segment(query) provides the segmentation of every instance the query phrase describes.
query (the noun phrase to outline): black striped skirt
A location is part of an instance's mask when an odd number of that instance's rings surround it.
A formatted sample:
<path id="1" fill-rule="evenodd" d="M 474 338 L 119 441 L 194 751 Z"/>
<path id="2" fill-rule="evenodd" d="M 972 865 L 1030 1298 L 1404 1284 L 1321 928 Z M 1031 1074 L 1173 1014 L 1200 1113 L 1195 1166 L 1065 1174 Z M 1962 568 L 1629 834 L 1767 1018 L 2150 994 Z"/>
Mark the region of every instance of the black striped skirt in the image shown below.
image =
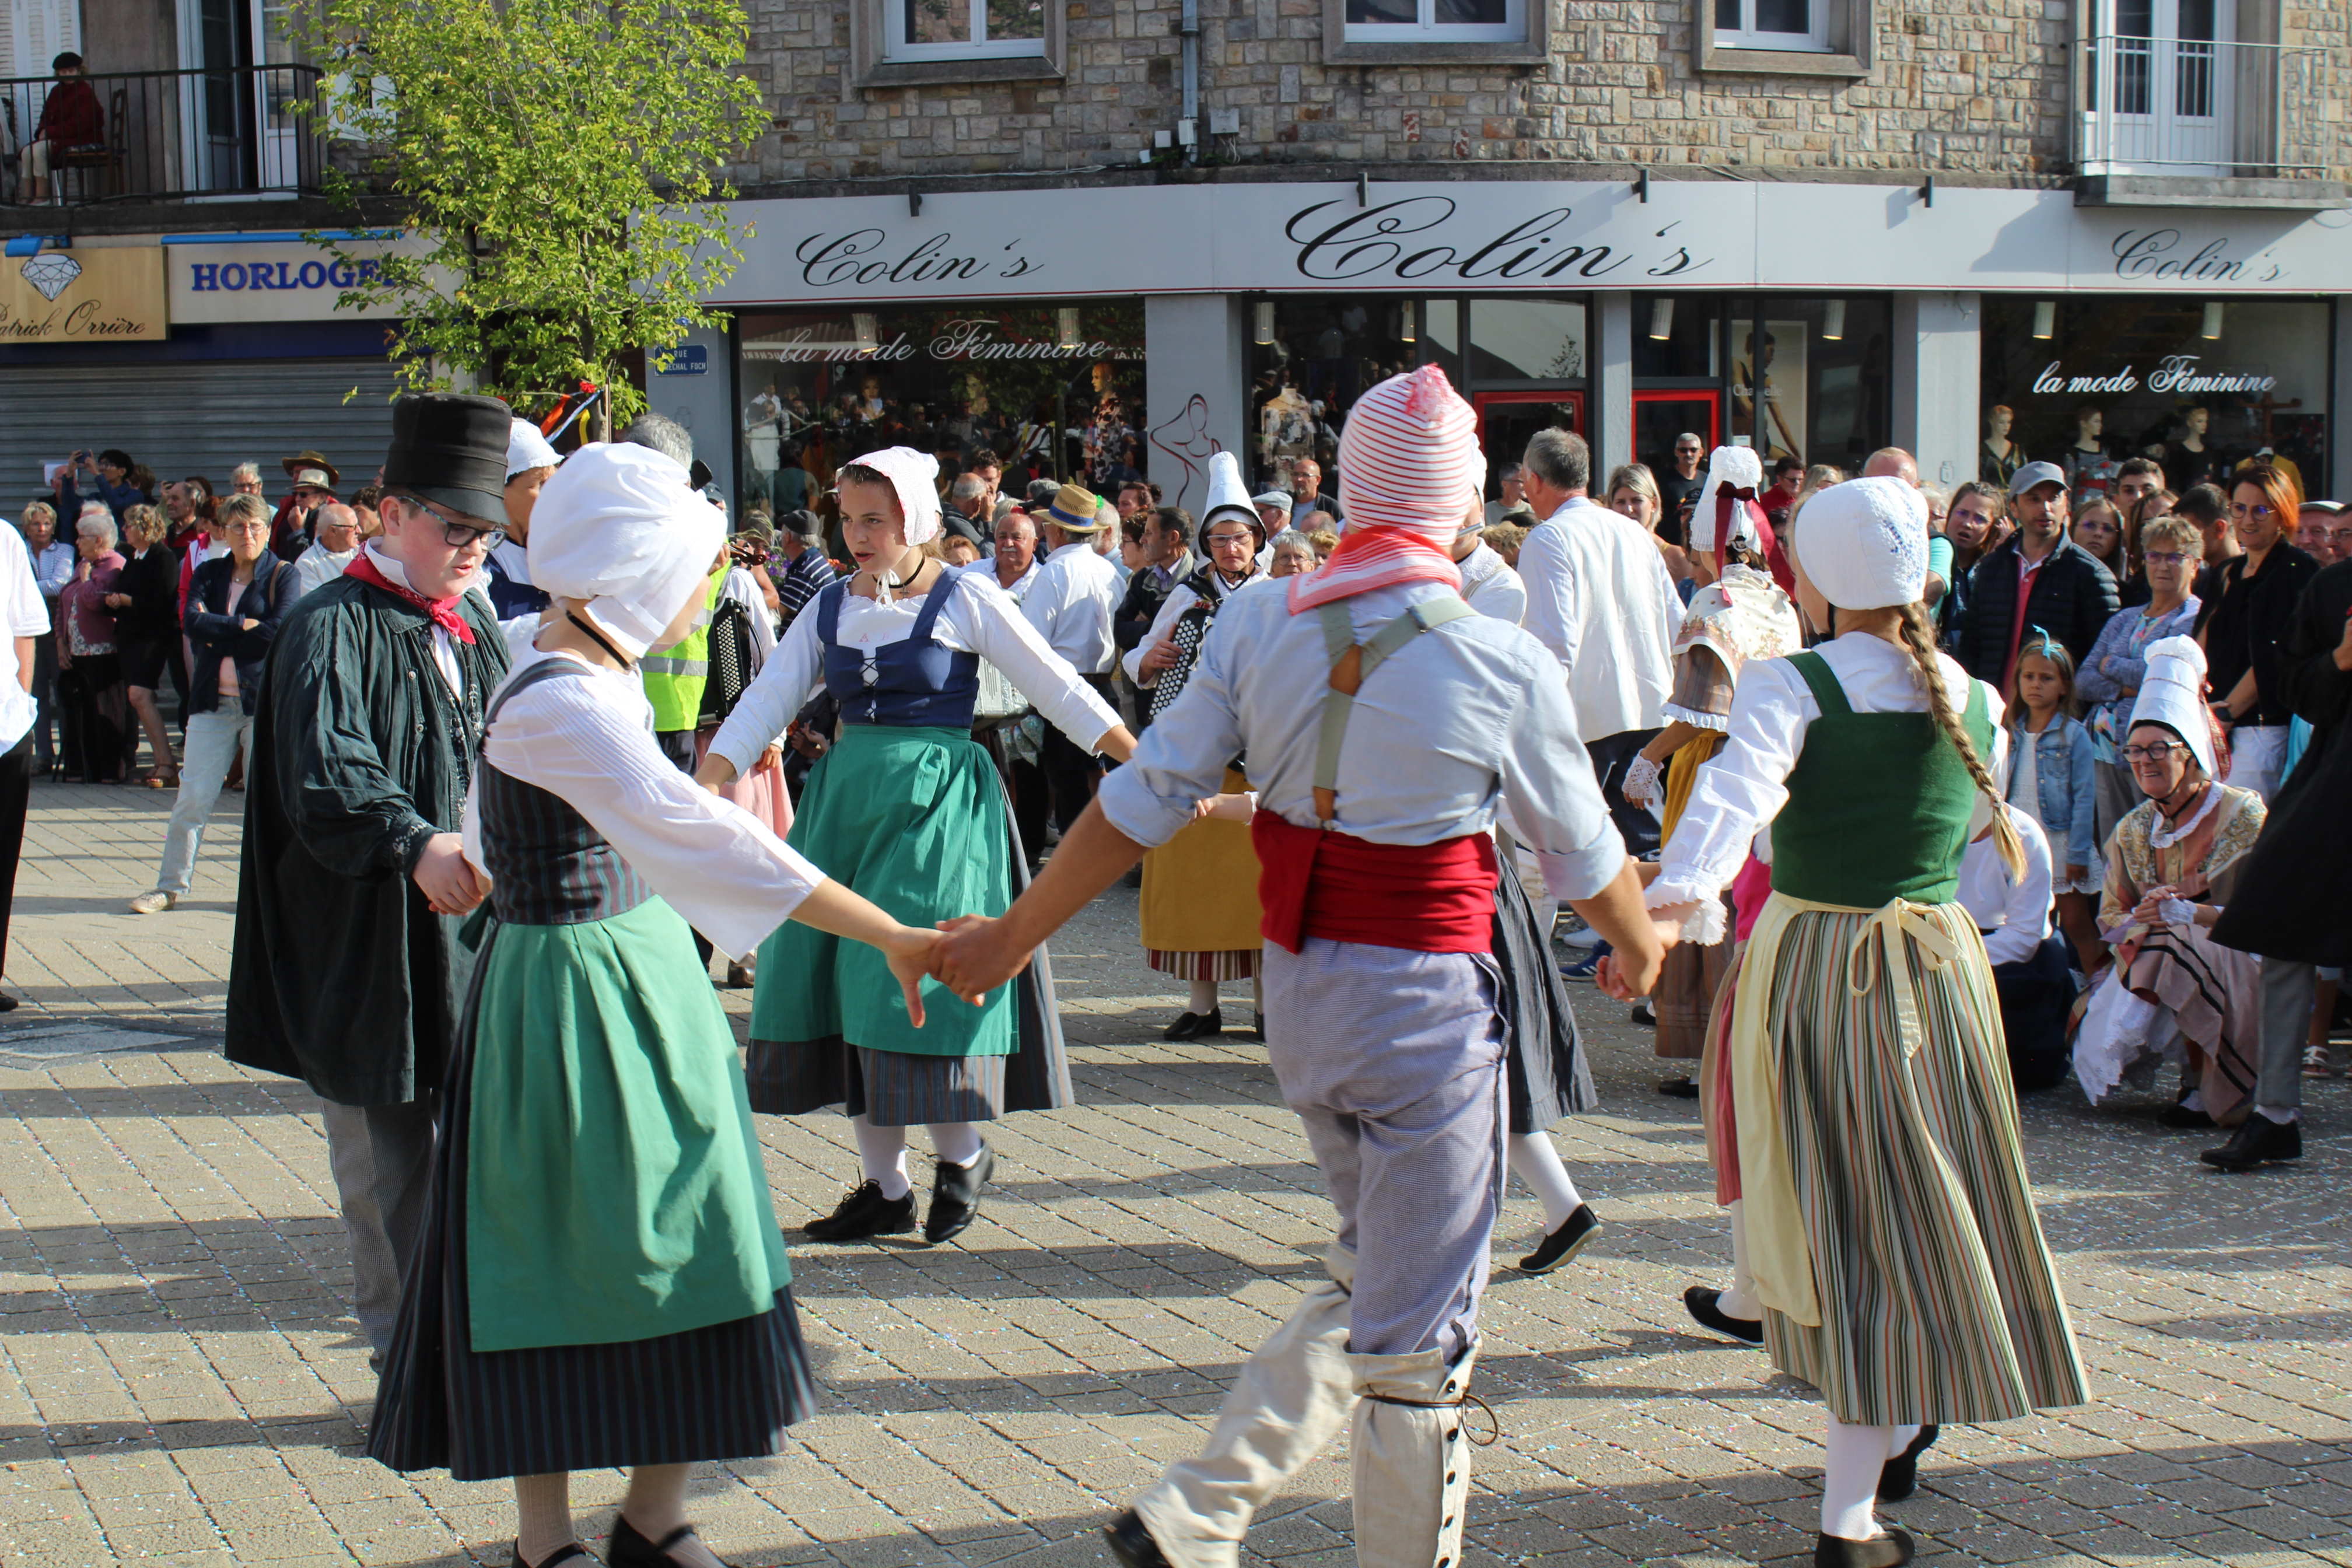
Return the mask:
<path id="1" fill-rule="evenodd" d="M 759 1457 L 780 1452 L 787 1428 L 814 1412 L 815 1394 L 790 1290 L 780 1290 L 767 1313 L 648 1340 L 477 1353 L 469 1349 L 466 1227 L 473 1001 L 470 997 L 448 1095 L 425 1221 L 405 1283 L 400 1316 L 368 1431 L 368 1455 L 397 1471 L 446 1468 L 457 1480 L 479 1480 L 562 1471 Z M 551 1279 L 551 1290 L 595 1290 L 595 1279 Z"/>

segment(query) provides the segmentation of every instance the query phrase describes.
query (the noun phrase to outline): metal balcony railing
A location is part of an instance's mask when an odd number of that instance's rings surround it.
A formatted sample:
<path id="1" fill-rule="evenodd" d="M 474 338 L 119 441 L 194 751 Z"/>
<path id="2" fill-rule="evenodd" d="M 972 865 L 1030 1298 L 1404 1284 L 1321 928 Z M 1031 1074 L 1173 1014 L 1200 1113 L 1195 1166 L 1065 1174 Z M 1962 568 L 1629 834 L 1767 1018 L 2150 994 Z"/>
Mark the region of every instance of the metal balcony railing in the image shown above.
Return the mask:
<path id="1" fill-rule="evenodd" d="M 2139 173 L 2274 178 L 2325 171 L 2319 144 L 2323 50 L 2288 46 L 2116 35 L 2085 38 L 2076 141 L 2077 166 L 2087 174 Z"/>
<path id="2" fill-rule="evenodd" d="M 67 84 L 49 77 L 0 79 L 0 145 L 8 163 L 5 199 L 18 200 L 28 143 L 48 140 L 50 177 L 41 200 L 63 204 L 317 194 L 326 165 L 326 135 L 309 106 L 315 100 L 320 72 L 308 65 L 264 65 L 232 68 L 94 75 L 80 79 L 96 101 L 96 124 L 90 124 L 89 100 L 59 103 L 48 132 L 42 129 L 45 110 Z M 59 122 L 75 129 L 69 144 L 57 133 Z"/>

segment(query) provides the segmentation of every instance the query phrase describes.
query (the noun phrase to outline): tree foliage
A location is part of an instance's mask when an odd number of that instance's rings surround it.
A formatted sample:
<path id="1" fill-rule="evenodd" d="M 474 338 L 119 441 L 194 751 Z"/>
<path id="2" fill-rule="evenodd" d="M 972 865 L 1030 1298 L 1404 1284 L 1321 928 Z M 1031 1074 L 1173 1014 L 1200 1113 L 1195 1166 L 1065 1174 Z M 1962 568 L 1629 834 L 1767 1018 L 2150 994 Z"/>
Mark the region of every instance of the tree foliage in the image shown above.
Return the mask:
<path id="1" fill-rule="evenodd" d="M 737 0 L 316 0 L 309 17 L 314 58 L 341 62 L 326 79 L 319 109 L 331 127 L 367 148 L 367 173 L 337 180 L 338 195 L 354 202 L 365 184 L 403 202 L 425 253 L 381 258 L 369 280 L 341 297 L 345 307 L 393 304 L 404 317 L 393 345 L 402 384 L 412 391 L 448 385 L 456 371 L 520 406 L 541 407 L 586 380 L 612 389 L 611 418 L 626 420 L 644 402 L 619 370 L 630 350 L 658 354 L 717 316 L 700 305 L 741 259 L 723 204 L 734 195 L 724 172 L 757 133 L 762 102 L 758 84 L 740 73 L 749 32 Z"/>

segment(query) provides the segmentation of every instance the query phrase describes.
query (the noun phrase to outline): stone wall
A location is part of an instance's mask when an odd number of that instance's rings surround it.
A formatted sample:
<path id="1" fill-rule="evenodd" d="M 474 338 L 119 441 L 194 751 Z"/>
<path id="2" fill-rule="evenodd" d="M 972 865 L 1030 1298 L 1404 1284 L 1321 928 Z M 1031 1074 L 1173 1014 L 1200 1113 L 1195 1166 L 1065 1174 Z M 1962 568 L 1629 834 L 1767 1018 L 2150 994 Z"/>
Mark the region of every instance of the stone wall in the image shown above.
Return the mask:
<path id="1" fill-rule="evenodd" d="M 1322 0 L 1202 0 L 1202 110 L 1238 110 L 1241 133 L 1215 141 L 1210 161 L 1249 164 L 1507 161 L 1828 172 L 1930 171 L 2033 184 L 2070 174 L 2067 59 L 2075 24 L 2067 0 L 1878 0 L 1869 75 L 1862 80 L 1696 70 L 1693 47 L 1696 0 L 1529 0 L 1550 5 L 1551 58 L 1546 66 L 1326 67 Z M 1177 0 L 1067 0 L 1067 80 L 859 90 L 844 85 L 851 68 L 847 4 L 753 0 L 753 65 L 770 88 L 774 123 L 738 177 L 746 187 L 882 176 L 1134 168 L 1155 131 L 1172 129 L 1179 111 Z M 2340 179 L 2352 163 L 2345 123 L 2352 75 L 2352 13 L 2332 1 L 2284 5 L 2282 40 L 2328 49 L 2295 132 Z"/>

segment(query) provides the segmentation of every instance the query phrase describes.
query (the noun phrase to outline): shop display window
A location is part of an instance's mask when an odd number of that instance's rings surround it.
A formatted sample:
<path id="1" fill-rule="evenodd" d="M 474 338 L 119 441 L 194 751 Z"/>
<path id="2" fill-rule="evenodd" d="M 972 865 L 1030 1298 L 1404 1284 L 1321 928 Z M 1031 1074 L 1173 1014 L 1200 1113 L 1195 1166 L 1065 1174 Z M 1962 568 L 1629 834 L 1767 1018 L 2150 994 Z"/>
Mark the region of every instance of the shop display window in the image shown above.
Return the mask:
<path id="1" fill-rule="evenodd" d="M 1251 478 L 1259 484 L 1287 486 L 1291 466 L 1303 458 L 1318 461 L 1329 489 L 1339 436 L 1356 396 L 1382 379 L 1431 363 L 1441 366 L 1460 393 L 1476 407 L 1489 463 L 1487 496 L 1496 497 L 1498 468 L 1518 457 L 1531 430 L 1549 425 L 1584 432 L 1590 312 L 1582 297 L 1493 297 L 1262 299 L 1252 303 L 1253 380 L 1250 405 Z"/>
<path id="2" fill-rule="evenodd" d="M 2171 490 L 2218 480 L 2252 458 L 2273 460 L 2311 494 L 2326 484 L 2332 322 L 2328 302 L 2316 300 L 2234 300 L 2137 297 L 2060 300 L 2003 295 L 1985 300 L 1982 337 L 1983 431 L 1978 459 L 1986 479 L 2003 482 L 2021 461 L 2058 462 L 2078 497 L 2111 489 L 2123 461 L 2145 456 L 2158 462 Z"/>
<path id="3" fill-rule="evenodd" d="M 937 454 L 943 483 L 982 450 L 995 455 L 1002 471 L 1001 493 L 1016 498 L 1033 479 L 1078 479 L 1104 495 L 1142 472 L 1150 432 L 1146 412 L 1143 310 L 1139 299 L 1076 303 L 956 304 L 905 309 L 747 311 L 736 318 L 741 506 L 818 510 L 838 467 L 863 452 L 899 444 Z"/>

